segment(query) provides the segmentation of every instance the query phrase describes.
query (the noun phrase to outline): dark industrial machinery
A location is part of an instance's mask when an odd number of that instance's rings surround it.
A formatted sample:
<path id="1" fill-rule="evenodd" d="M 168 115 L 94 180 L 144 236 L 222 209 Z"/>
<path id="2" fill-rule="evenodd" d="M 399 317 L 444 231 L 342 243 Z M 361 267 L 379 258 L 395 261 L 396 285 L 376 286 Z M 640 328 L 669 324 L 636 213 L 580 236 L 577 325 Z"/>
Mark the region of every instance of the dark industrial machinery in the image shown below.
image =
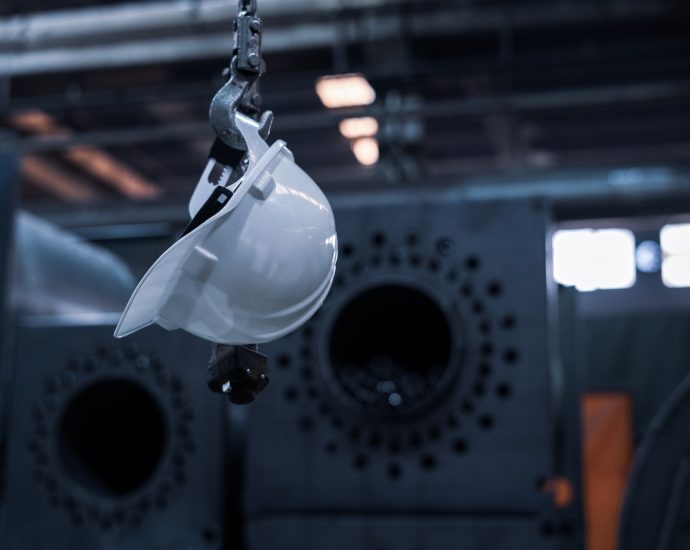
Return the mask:
<path id="1" fill-rule="evenodd" d="M 59 549 L 78 548 L 103 549 L 136 548 L 220 548 L 224 529 L 231 517 L 226 507 L 234 490 L 228 485 L 228 427 L 225 402 L 209 398 L 202 368 L 209 351 L 206 343 L 183 334 L 172 334 L 153 327 L 123 343 L 112 341 L 113 323 L 75 324 L 63 321 L 28 318 L 17 329 L 8 417 L 7 460 L 4 476 L 4 504 L 0 540 L 2 549 L 49 548 Z"/>
<path id="2" fill-rule="evenodd" d="M 0 383 L 2 379 L 2 371 L 1 366 L 4 359 L 7 355 L 7 317 L 6 304 L 8 295 L 7 288 L 9 277 L 9 259 L 11 255 L 13 227 L 13 215 L 17 188 L 16 184 L 17 172 L 17 159 L 10 154 L 0 150 Z M 0 418 L 2 418 L 2 408 L 3 396 L 0 392 Z M 2 435 L 2 429 L 0 425 L 0 438 Z"/>
<path id="3" fill-rule="evenodd" d="M 552 301 L 545 269 L 548 211 L 539 201 L 461 201 L 450 191 L 434 193 L 398 193 L 366 197 L 351 196 L 334 202 L 341 247 L 335 286 L 322 310 L 302 330 L 263 348 L 275 361 L 273 383 L 262 400 L 252 407 L 249 423 L 246 505 L 250 549 L 315 548 L 555 548 L 574 534 L 571 520 L 553 510 L 540 488 L 553 472 L 557 368 L 551 360 L 549 320 Z"/>
<path id="4" fill-rule="evenodd" d="M 651 548 L 659 550 L 680 550 L 690 547 L 690 443 L 687 436 L 687 431 L 690 424 L 690 378 L 688 376 L 663 406 L 647 431 L 636 452 L 633 468 L 626 491 L 626 497 L 623 505 L 618 548 L 622 550 L 639 550 Z"/>

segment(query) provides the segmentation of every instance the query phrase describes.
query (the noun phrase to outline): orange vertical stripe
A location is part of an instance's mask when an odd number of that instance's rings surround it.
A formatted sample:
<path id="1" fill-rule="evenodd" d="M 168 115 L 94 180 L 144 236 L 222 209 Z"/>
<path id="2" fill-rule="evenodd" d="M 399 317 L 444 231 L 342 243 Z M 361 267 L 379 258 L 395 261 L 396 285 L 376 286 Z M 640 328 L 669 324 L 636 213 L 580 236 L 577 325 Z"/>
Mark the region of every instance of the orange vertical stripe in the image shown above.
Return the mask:
<path id="1" fill-rule="evenodd" d="M 586 546 L 587 550 L 615 550 L 620 510 L 633 452 L 632 417 L 632 403 L 629 395 L 621 393 L 591 393 L 583 395 L 581 403 L 582 416 L 584 500 L 586 527 L 587 531 Z"/>

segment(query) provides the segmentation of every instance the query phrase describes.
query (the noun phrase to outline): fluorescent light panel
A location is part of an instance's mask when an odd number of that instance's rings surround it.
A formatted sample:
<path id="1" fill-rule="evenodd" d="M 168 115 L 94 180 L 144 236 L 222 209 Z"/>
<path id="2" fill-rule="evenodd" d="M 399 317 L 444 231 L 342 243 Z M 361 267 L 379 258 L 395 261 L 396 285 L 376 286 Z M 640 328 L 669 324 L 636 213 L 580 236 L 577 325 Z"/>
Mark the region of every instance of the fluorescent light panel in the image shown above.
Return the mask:
<path id="1" fill-rule="evenodd" d="M 361 117 L 357 118 L 353 118 L 343 119 L 339 124 L 340 133 L 347 139 L 352 139 L 375 136 L 377 134 L 379 126 L 377 120 L 373 117 Z"/>
<path id="2" fill-rule="evenodd" d="M 365 166 L 371 166 L 377 163 L 379 159 L 379 147 L 378 142 L 375 138 L 367 137 L 357 139 L 352 142 L 352 150 L 355 157 L 359 163 Z"/>
<path id="3" fill-rule="evenodd" d="M 324 106 L 328 108 L 338 108 L 362 106 L 372 104 L 376 98 L 376 93 L 364 76 L 360 74 L 346 74 L 342 75 L 325 76 L 317 80 L 316 85 L 316 92 Z"/>

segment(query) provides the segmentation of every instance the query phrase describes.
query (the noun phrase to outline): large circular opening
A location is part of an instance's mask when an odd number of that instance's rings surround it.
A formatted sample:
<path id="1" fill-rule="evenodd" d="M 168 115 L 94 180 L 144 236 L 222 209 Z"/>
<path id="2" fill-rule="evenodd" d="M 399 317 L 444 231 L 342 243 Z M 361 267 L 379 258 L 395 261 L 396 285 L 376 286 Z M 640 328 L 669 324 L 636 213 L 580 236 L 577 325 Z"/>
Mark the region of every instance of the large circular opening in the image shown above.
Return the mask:
<path id="1" fill-rule="evenodd" d="M 93 493 L 109 497 L 125 495 L 134 492 L 147 481 L 163 457 L 167 438 L 165 421 L 161 407 L 152 394 L 139 384 L 129 380 L 103 380 L 95 383 L 83 389 L 69 401 L 60 422 L 58 433 L 59 455 L 67 474 L 76 482 Z"/>
<path id="2" fill-rule="evenodd" d="M 358 295 L 343 308 L 336 319 L 331 332 L 329 354 L 335 380 L 348 398 L 369 411 L 387 415 L 410 413 L 433 402 L 446 387 L 450 377 L 450 361 L 453 344 L 449 319 L 434 299 L 420 289 L 402 285 L 385 285 L 369 289 Z"/>

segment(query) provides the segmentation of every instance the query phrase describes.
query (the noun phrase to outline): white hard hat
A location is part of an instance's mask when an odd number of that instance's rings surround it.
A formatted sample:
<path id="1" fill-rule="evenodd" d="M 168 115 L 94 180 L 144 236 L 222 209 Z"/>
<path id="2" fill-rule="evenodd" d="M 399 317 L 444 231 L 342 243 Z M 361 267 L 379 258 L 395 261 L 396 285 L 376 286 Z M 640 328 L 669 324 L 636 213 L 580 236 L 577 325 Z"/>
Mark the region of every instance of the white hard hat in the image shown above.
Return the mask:
<path id="1" fill-rule="evenodd" d="M 137 286 L 115 330 L 115 337 L 124 337 L 155 322 L 169 330 L 179 328 L 212 342 L 233 345 L 262 343 L 282 337 L 305 323 L 321 307 L 334 279 L 337 255 L 337 237 L 332 209 L 319 187 L 295 162 L 285 143 L 279 140 L 269 148 L 260 136 L 254 121 L 238 113 L 236 123 L 248 147 L 249 166 L 235 188 L 234 193 L 220 211 L 174 244 L 156 261 Z M 197 212 L 211 192 L 198 186 L 189 205 L 192 214 Z"/>

